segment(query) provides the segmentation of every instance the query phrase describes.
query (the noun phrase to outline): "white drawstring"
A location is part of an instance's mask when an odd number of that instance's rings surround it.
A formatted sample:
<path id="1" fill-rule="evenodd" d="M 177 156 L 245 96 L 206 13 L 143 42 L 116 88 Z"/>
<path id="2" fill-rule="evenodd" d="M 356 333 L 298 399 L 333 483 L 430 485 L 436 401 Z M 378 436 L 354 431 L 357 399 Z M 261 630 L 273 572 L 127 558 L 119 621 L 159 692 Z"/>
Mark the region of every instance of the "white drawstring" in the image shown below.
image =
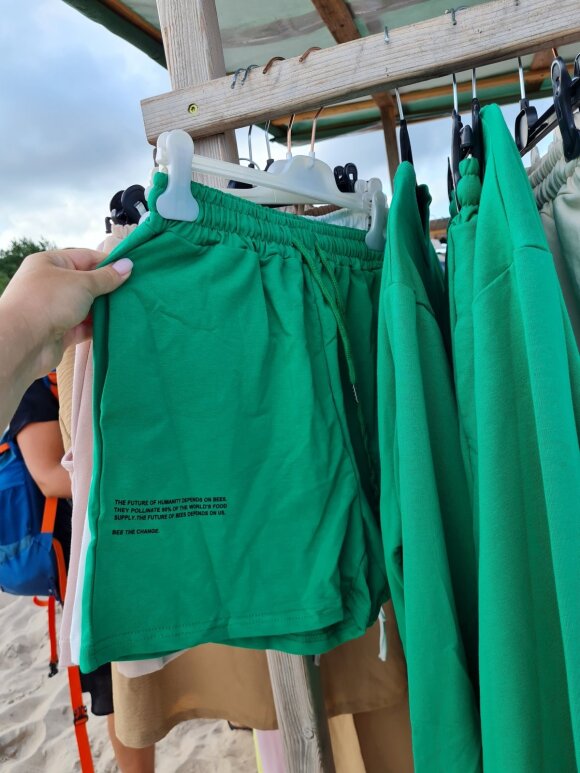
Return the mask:
<path id="1" fill-rule="evenodd" d="M 381 607 L 378 618 L 379 622 L 380 632 L 379 659 L 384 662 L 387 658 L 388 646 L 386 630 L 386 616 L 384 611 L 382 607 Z"/>

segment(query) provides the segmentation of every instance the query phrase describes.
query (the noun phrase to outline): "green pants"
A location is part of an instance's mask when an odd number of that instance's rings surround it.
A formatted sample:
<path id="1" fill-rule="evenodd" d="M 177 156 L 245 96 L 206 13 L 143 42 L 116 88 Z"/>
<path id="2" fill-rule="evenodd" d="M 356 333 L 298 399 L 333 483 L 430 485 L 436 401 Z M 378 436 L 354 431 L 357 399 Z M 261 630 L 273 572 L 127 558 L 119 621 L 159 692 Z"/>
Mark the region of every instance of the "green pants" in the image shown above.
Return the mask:
<path id="1" fill-rule="evenodd" d="M 367 429 L 376 425 L 375 332 L 382 256 L 367 249 L 360 231 L 318 224 L 263 208 L 192 183 L 192 191 L 201 206 L 196 223 L 165 221 L 155 210 L 156 197 L 165 189 L 167 176 L 158 173 L 150 200 L 151 216 L 107 260 L 129 254 L 135 265 L 130 281 L 113 295 L 99 299 L 94 310 L 95 381 L 94 386 L 95 466 L 89 509 L 91 536 L 83 601 L 82 667 L 88 671 L 109 660 L 138 659 L 212 642 L 314 655 L 362 634 L 375 618 L 387 594 L 376 512 L 376 438 Z"/>

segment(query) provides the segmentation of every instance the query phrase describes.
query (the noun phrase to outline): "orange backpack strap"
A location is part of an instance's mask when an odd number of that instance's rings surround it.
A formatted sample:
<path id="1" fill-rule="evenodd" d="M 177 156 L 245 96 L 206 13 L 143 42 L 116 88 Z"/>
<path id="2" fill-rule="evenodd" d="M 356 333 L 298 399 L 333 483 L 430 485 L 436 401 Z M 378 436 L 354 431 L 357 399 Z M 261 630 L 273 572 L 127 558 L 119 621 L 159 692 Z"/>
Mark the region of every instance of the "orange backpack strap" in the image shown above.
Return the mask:
<path id="1" fill-rule="evenodd" d="M 56 601 L 54 596 L 50 596 L 48 599 L 48 624 L 49 632 L 50 650 L 49 677 L 54 676 L 58 671 L 58 658 L 57 649 L 56 626 L 56 616 L 55 611 Z"/>
<path id="2" fill-rule="evenodd" d="M 58 400 L 59 398 L 57 382 L 57 375 L 56 371 L 52 371 L 45 377 L 47 385 L 54 397 Z"/>
<path id="3" fill-rule="evenodd" d="M 68 667 L 69 686 L 73 711 L 75 732 L 79 755 L 82 773 L 94 773 L 94 769 L 86 725 L 88 720 L 87 707 L 83 703 L 79 666 Z"/>
<path id="4" fill-rule="evenodd" d="M 56 559 L 58 574 L 58 580 L 60 599 L 63 604 L 64 602 L 66 593 L 67 579 L 67 575 L 63 549 L 59 540 L 53 538 L 52 544 Z"/>
<path id="5" fill-rule="evenodd" d="M 0 454 L 2 454 L 10 449 L 10 445 L 7 443 L 3 443 L 1 444 L 0 445 Z"/>
<path id="6" fill-rule="evenodd" d="M 54 497 L 46 497 L 45 502 L 41 527 L 41 533 L 52 533 L 54 530 L 58 502 L 58 498 Z"/>

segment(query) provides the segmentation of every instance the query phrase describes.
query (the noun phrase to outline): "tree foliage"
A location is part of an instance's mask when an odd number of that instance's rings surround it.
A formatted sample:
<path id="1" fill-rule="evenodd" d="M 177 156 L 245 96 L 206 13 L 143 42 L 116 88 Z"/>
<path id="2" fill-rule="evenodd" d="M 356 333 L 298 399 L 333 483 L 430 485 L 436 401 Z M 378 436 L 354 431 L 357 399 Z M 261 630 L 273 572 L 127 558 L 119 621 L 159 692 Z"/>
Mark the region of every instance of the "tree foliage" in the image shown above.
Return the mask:
<path id="1" fill-rule="evenodd" d="M 6 286 L 26 256 L 30 254 L 50 249 L 56 249 L 55 245 L 46 239 L 42 238 L 37 242 L 27 238 L 22 238 L 18 239 L 13 239 L 7 248 L 0 251 L 0 294 L 3 292 Z"/>

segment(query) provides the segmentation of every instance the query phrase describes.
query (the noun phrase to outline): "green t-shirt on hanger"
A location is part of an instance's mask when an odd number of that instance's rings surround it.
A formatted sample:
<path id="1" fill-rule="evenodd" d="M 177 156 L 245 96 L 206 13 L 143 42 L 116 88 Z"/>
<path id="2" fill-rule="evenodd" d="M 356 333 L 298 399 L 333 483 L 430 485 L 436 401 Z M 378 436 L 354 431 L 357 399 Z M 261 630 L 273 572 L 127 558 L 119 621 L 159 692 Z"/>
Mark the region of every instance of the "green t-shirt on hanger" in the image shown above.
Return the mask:
<path id="1" fill-rule="evenodd" d="M 429 193 L 425 186 L 417 187 L 413 166 L 404 162 L 397 171 L 387 227 L 387 240 L 379 310 L 378 377 L 379 435 L 381 458 L 381 517 L 388 580 L 407 660 L 415 773 L 477 773 L 482 770 L 478 712 L 470 672 L 475 672 L 477 615 L 475 561 L 471 508 L 461 451 L 452 377 L 441 328 L 448 324 L 436 314 L 445 304 L 443 275 L 429 238 Z"/>
<path id="2" fill-rule="evenodd" d="M 580 415 L 580 361 L 553 264 L 524 167 L 499 107 L 492 105 L 482 109 L 485 152 L 485 170 L 478 216 L 473 268 L 473 309 L 474 395 L 477 447 L 477 494 L 479 508 L 480 672 L 482 735 L 486 773 L 574 773 L 580 761 L 580 559 L 580 454 L 578 444 L 578 422 Z M 462 389 L 462 373 L 457 374 L 458 391 Z"/>

